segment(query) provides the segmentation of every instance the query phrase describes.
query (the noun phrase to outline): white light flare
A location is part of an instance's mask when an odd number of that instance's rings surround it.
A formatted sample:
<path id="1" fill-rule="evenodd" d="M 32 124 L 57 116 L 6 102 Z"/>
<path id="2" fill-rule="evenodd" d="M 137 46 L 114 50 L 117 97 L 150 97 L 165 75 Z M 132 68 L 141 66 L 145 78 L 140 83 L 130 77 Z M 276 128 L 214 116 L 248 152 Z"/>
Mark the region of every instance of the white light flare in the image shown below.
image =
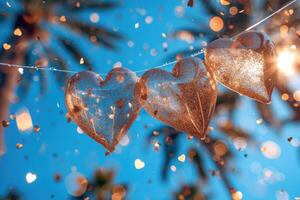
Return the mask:
<path id="1" fill-rule="evenodd" d="M 278 55 L 277 61 L 277 65 L 279 72 L 287 76 L 291 76 L 295 74 L 295 70 L 294 66 L 295 62 L 295 57 L 294 53 L 286 50 L 281 52 Z"/>

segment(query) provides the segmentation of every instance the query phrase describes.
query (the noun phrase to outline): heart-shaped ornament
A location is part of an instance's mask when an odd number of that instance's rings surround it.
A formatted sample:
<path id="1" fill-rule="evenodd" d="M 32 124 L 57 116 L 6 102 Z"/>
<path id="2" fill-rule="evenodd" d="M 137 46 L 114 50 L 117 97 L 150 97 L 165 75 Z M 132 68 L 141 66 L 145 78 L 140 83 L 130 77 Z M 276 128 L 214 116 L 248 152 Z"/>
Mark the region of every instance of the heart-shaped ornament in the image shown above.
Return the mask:
<path id="1" fill-rule="evenodd" d="M 159 120 L 177 129 L 202 139 L 206 136 L 206 131 L 210 120 L 214 110 L 217 96 L 217 91 L 216 82 L 213 76 L 205 67 L 201 60 L 196 58 L 188 58 L 178 61 L 173 69 L 173 73 L 158 69 L 152 69 L 143 74 L 136 86 L 136 96 L 140 101 L 145 110 L 154 117 Z"/>
<path id="2" fill-rule="evenodd" d="M 268 36 L 261 32 L 250 31 L 241 34 L 232 39 L 218 39 L 210 43 L 205 50 L 205 64 L 215 75 L 217 80 L 230 89 L 261 102 L 264 103 L 268 103 L 271 101 L 271 97 L 277 70 L 275 65 L 276 55 L 275 48 L 272 42 Z"/>
<path id="3" fill-rule="evenodd" d="M 125 134 L 139 113 L 141 107 L 139 101 L 134 98 L 134 90 L 137 79 L 135 73 L 123 68 L 116 68 L 109 72 L 105 80 L 104 80 L 98 75 L 92 72 L 86 71 L 78 73 L 71 77 L 68 81 L 65 94 L 65 102 L 69 115 L 78 126 L 87 134 L 105 147 L 108 151 L 112 152 L 120 140 Z"/>

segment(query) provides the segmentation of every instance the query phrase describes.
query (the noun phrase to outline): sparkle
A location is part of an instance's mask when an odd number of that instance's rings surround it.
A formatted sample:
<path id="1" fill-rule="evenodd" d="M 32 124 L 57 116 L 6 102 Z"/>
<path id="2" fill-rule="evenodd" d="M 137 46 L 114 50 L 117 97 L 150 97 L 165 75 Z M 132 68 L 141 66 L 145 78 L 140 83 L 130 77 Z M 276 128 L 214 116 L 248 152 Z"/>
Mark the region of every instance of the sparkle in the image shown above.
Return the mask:
<path id="1" fill-rule="evenodd" d="M 22 32 L 20 28 L 16 28 L 14 31 L 14 35 L 17 36 L 22 36 Z"/>
<path id="2" fill-rule="evenodd" d="M 177 170 L 176 166 L 172 165 L 170 167 L 171 171 L 175 172 Z"/>
<path id="3" fill-rule="evenodd" d="M 82 58 L 80 58 L 80 63 L 81 65 L 84 64 L 84 59 Z"/>
<path id="4" fill-rule="evenodd" d="M 60 16 L 59 20 L 62 22 L 66 22 L 67 20 L 65 16 Z"/>
<path id="5" fill-rule="evenodd" d="M 20 132 L 31 132 L 33 130 L 33 126 L 32 119 L 30 113 L 27 109 L 23 108 L 25 109 L 20 110 L 16 115 L 16 123 L 18 128 Z"/>

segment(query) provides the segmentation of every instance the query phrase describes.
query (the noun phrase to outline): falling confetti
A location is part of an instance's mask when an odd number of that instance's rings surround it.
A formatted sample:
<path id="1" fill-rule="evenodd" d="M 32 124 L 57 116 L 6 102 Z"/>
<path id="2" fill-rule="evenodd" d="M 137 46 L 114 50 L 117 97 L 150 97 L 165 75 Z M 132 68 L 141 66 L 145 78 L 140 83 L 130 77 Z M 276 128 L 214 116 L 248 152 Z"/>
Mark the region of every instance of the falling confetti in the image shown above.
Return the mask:
<path id="1" fill-rule="evenodd" d="M 38 133 L 39 132 L 41 128 L 37 125 L 34 125 L 33 129 L 35 133 Z"/>
<path id="2" fill-rule="evenodd" d="M 96 23 L 99 22 L 100 18 L 101 17 L 97 14 L 99 13 L 92 13 L 90 16 L 90 20 L 92 23 Z"/>
<path id="3" fill-rule="evenodd" d="M 78 134 L 83 134 L 84 133 L 80 127 L 78 125 L 77 129 L 76 129 Z"/>
<path id="4" fill-rule="evenodd" d="M 8 127 L 10 124 L 11 123 L 7 120 L 3 120 L 2 123 L 3 128 L 4 127 Z"/>
<path id="5" fill-rule="evenodd" d="M 151 24 L 153 21 L 153 17 L 151 16 L 147 16 L 145 19 L 146 24 Z"/>
<path id="6" fill-rule="evenodd" d="M 194 36 L 189 32 L 187 31 L 178 31 L 175 36 L 180 40 L 184 41 L 188 43 L 193 43 L 195 40 Z"/>
<path id="7" fill-rule="evenodd" d="M 83 65 L 84 63 L 84 59 L 82 58 L 80 58 L 80 64 Z"/>
<path id="8" fill-rule="evenodd" d="M 185 162 L 186 157 L 184 156 L 186 155 L 182 154 L 178 157 L 178 160 L 181 162 Z"/>
<path id="9" fill-rule="evenodd" d="M 16 146 L 17 149 L 19 149 L 23 148 L 23 144 L 19 143 L 17 143 Z"/>
<path id="10" fill-rule="evenodd" d="M 67 20 L 65 16 L 60 16 L 59 20 L 62 22 L 66 22 Z"/>
<path id="11" fill-rule="evenodd" d="M 28 172 L 26 175 L 25 180 L 26 178 L 26 182 L 30 184 L 36 181 L 37 177 L 37 175 L 31 172 Z"/>
<path id="12" fill-rule="evenodd" d="M 144 168 L 145 164 L 141 159 L 136 159 L 134 163 L 135 167 L 135 168 L 139 170 Z"/>
<path id="13" fill-rule="evenodd" d="M 288 139 L 288 143 L 289 141 L 290 143 L 293 147 L 299 147 L 300 145 L 300 140 L 296 139 L 298 138 L 289 137 Z"/>
<path id="14" fill-rule="evenodd" d="M 155 141 L 154 144 L 154 150 L 157 151 L 160 149 L 161 144 L 157 141 Z"/>
<path id="15" fill-rule="evenodd" d="M 232 193 L 232 200 L 242 200 L 243 199 L 243 195 L 242 192 L 238 191 L 236 191 Z"/>
<path id="16" fill-rule="evenodd" d="M 16 123 L 19 131 L 22 132 L 26 133 L 27 132 L 32 132 L 33 130 L 33 125 L 31 116 L 29 110 L 26 108 L 24 108 L 20 110 L 16 113 Z"/>

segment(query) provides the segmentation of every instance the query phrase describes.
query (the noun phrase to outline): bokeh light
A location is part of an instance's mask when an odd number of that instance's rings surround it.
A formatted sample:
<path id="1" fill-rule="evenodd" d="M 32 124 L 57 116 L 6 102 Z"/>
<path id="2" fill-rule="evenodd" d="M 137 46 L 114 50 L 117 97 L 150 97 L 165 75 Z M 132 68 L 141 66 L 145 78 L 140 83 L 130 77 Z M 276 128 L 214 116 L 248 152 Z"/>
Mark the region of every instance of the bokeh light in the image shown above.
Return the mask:
<path id="1" fill-rule="evenodd" d="M 287 76 L 291 76 L 294 75 L 295 71 L 294 66 L 295 59 L 295 55 L 291 52 L 287 50 L 283 51 L 278 54 L 277 62 L 277 66 L 279 70 L 279 72 Z"/>
<path id="2" fill-rule="evenodd" d="M 24 108 L 17 112 L 16 117 L 16 123 L 19 131 L 22 132 L 32 132 L 33 129 L 33 125 L 31 116 L 29 110 L 26 108 Z"/>
<path id="3" fill-rule="evenodd" d="M 261 151 L 263 155 L 267 158 L 271 159 L 275 159 L 279 158 L 281 154 L 281 150 L 279 145 L 276 143 L 272 141 L 268 141 L 264 142 L 261 146 Z"/>
<path id="4" fill-rule="evenodd" d="M 218 32 L 222 30 L 224 26 L 224 23 L 222 18 L 218 16 L 215 16 L 211 18 L 209 23 L 210 27 L 214 32 Z"/>
<path id="5" fill-rule="evenodd" d="M 74 171 L 75 172 L 71 172 L 65 179 L 65 186 L 68 193 L 73 196 L 77 197 L 82 195 L 86 190 L 88 185 L 88 181 L 85 177 L 85 176 L 78 172 Z"/>

